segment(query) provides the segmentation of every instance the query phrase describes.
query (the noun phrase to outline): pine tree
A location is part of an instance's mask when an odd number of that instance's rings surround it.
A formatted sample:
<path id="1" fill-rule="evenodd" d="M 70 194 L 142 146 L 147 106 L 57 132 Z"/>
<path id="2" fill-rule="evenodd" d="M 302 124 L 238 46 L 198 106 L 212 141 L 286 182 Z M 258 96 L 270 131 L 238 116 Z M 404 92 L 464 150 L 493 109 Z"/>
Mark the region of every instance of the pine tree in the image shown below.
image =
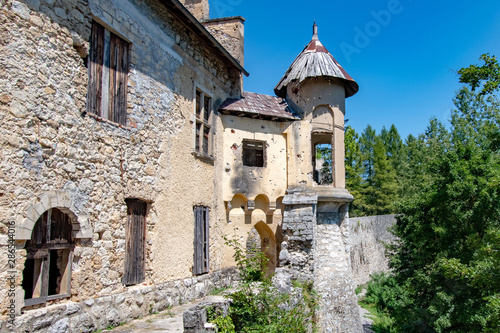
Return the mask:
<path id="1" fill-rule="evenodd" d="M 387 155 L 385 146 L 382 139 L 376 136 L 373 150 L 374 152 L 373 171 L 372 182 L 370 186 L 366 187 L 364 192 L 366 204 L 364 207 L 368 215 L 381 215 L 394 213 L 394 205 L 398 198 L 397 194 L 398 188 L 396 177 L 396 173 Z"/>
<path id="2" fill-rule="evenodd" d="M 355 130 L 352 127 L 348 126 L 345 131 L 345 159 L 346 181 L 346 187 L 354 197 L 354 201 L 350 205 L 350 216 L 359 216 L 362 214 L 358 206 L 363 205 L 362 186 L 362 164 L 361 153 L 359 145 L 359 137 Z"/>

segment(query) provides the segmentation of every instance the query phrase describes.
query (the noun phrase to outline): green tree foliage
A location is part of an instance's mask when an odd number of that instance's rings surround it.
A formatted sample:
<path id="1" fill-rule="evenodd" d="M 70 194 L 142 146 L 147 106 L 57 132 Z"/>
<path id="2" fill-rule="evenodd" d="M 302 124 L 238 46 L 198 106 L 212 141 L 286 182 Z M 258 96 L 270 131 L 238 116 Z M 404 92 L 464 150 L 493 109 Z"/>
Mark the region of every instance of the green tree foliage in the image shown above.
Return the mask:
<path id="1" fill-rule="evenodd" d="M 362 179 L 363 169 L 362 158 L 359 143 L 359 137 L 355 130 L 352 127 L 348 126 L 345 131 L 345 161 L 346 183 L 346 187 L 357 201 L 352 203 L 350 208 L 351 216 L 359 216 L 363 213 L 358 207 L 363 205 L 362 186 L 363 178 Z"/>
<path id="2" fill-rule="evenodd" d="M 386 147 L 380 137 L 377 137 L 374 147 L 374 169 L 371 189 L 373 192 L 369 200 L 372 206 L 371 215 L 382 215 L 394 212 L 394 206 L 398 198 L 398 186 L 395 168 L 391 162 L 390 156 L 386 152 Z"/>
<path id="3" fill-rule="evenodd" d="M 473 91 L 482 86 L 480 93 L 482 95 L 490 94 L 500 89 L 500 67 L 495 56 L 491 56 L 488 54 L 483 54 L 479 59 L 485 62 L 483 66 L 472 65 L 467 68 L 463 68 L 458 71 L 461 83 L 465 83 L 470 85 L 472 90 Z"/>
<path id="4" fill-rule="evenodd" d="M 394 169 L 398 175 L 401 175 L 401 170 L 403 166 L 403 162 L 405 153 L 404 148 L 403 142 L 396 127 L 393 123 L 388 131 L 385 127 L 382 128 L 380 136 L 386 149 L 388 157 Z"/>
<path id="5" fill-rule="evenodd" d="M 376 136 L 377 138 L 376 131 L 369 124 L 367 126 L 361 135 L 360 142 L 359 140 L 360 150 L 362 155 L 362 159 L 364 171 L 364 175 L 363 176 L 370 187 L 372 184 L 373 172 L 373 168 L 375 157 L 374 147 L 376 142 Z"/>
<path id="6" fill-rule="evenodd" d="M 417 153 L 420 146 L 424 156 L 414 156 L 427 175 L 422 185 L 414 186 L 418 190 L 415 195 L 408 197 L 401 206 L 394 232 L 400 239 L 392 248 L 391 264 L 393 275 L 375 283 L 377 292 L 368 292 L 372 302 L 391 315 L 396 332 L 500 332 L 500 157 L 498 141 L 500 130 L 500 104 L 492 92 L 498 79 L 498 64 L 495 59 L 487 68 L 492 74 L 484 75 L 482 68 L 470 66 L 466 72 L 461 70 L 461 82 L 470 83 L 472 89 L 478 88 L 476 78 L 481 78 L 484 90 L 476 94 L 464 87 L 455 98 L 456 109 L 452 113 L 450 132 L 434 119 L 423 137 L 407 139 L 410 153 Z M 386 285 L 394 285 L 397 293 L 380 292 Z"/>

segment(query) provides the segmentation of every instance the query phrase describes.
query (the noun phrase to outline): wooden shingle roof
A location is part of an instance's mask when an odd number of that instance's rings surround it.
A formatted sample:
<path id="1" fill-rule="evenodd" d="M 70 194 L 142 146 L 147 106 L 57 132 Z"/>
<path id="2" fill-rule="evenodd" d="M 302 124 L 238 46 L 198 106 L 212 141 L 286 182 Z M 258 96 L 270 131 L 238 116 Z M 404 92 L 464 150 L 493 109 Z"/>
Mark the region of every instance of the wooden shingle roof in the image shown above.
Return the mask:
<path id="1" fill-rule="evenodd" d="M 276 97 L 262 94 L 247 92 L 243 92 L 242 97 L 238 99 L 228 99 L 223 102 L 219 108 L 219 112 L 243 117 L 280 121 L 295 120 L 300 119 L 294 115 L 291 109 L 283 98 Z"/>
<path id="2" fill-rule="evenodd" d="M 314 31 L 312 40 L 297 57 L 282 78 L 274 90 L 277 96 L 284 98 L 286 97 L 286 88 L 288 84 L 294 81 L 301 82 L 307 78 L 322 77 L 329 77 L 339 79 L 344 82 L 345 92 L 345 98 L 349 97 L 357 93 L 359 86 L 328 51 L 318 39 L 316 23 L 312 29 Z"/>

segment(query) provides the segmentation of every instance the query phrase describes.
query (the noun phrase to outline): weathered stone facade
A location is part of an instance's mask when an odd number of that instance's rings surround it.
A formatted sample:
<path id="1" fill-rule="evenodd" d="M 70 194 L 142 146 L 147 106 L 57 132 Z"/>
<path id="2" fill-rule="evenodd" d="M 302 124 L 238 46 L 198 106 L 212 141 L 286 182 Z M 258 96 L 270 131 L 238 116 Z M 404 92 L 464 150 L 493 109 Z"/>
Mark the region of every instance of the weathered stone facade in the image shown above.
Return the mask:
<path id="1" fill-rule="evenodd" d="M 70 300 L 76 304 L 85 300 L 112 295 L 127 295 L 133 287 L 125 287 L 122 282 L 126 244 L 127 198 L 137 198 L 147 203 L 144 289 L 192 276 L 194 231 L 193 206 L 201 204 L 211 208 L 210 240 L 211 272 L 222 269 L 220 232 L 216 225 L 225 223 L 225 205 L 217 203 L 223 190 L 213 181 L 222 163 L 216 156 L 208 159 L 193 153 L 193 101 L 196 88 L 209 93 L 215 107 L 228 97 L 240 95 L 241 69 L 231 65 L 207 39 L 192 32 L 181 13 L 157 1 L 91 1 L 32 0 L 30 1 L 1 1 L 0 55 L 1 127 L 1 210 L 2 232 L 0 256 L 1 267 L 8 267 L 8 245 L 7 230 L 10 220 L 16 223 L 15 235 L 15 298 L 8 296 L 7 268 L 1 270 L 0 277 L 5 285 L 0 293 L 1 312 L 6 315 L 9 302 L 15 300 L 17 315 L 24 305 L 23 276 L 26 254 L 24 246 L 31 237 L 35 223 L 43 213 L 53 208 L 61 209 L 71 220 L 75 244 L 72 254 Z M 127 41 L 130 49 L 127 95 L 127 124 L 121 125 L 86 112 L 88 80 L 87 59 L 91 26 L 93 20 Z M 25 326 L 18 321 L 43 312 L 26 308 L 25 317 L 18 317 L 17 325 Z M 220 131 L 221 123 L 219 117 L 213 117 L 214 132 Z M 213 154 L 221 143 L 221 137 L 213 136 Z M 63 299 L 48 301 L 47 305 L 67 302 Z M 33 331 L 42 331 L 49 326 L 44 324 Z M 52 319 L 46 321 L 57 326 Z"/>
<path id="2" fill-rule="evenodd" d="M 345 203 L 350 200 L 348 192 L 337 189 L 331 189 L 332 193 L 326 198 L 325 189 L 303 188 L 290 188 L 284 199 L 285 211 L 283 221 L 283 241 L 280 256 L 281 267 L 277 271 L 278 275 L 282 274 L 289 275 L 294 279 L 314 282 L 314 287 L 319 297 L 319 307 L 317 311 L 318 325 L 321 332 L 361 332 L 362 330 L 354 288 L 349 251 L 349 221 Z"/>
<path id="3" fill-rule="evenodd" d="M 0 311 L 4 316 L 1 329 L 36 332 L 73 332 L 100 329 L 207 294 L 213 286 L 228 286 L 234 279 L 225 269 L 234 266 L 231 250 L 224 245 L 221 235 L 236 236 L 245 244 L 249 233 L 269 258 L 269 273 L 277 268 L 296 279 L 313 281 L 321 297 L 320 326 L 323 332 L 358 332 L 349 249 L 347 204 L 353 199 L 344 187 L 343 128 L 346 98 L 357 92 L 357 85 L 318 41 L 316 30 L 305 56 L 322 56 L 335 71 L 328 75 L 308 74 L 299 80 L 288 81 L 287 74 L 276 88 L 278 97 L 243 92 L 243 17 L 208 20 L 208 1 L 137 0 L 0 0 L 0 112 L 3 121 L 0 127 L 0 232 Z M 320 184 L 315 177 L 314 155 L 317 144 L 331 144 L 333 161 L 331 184 Z M 115 112 L 124 118 L 112 118 Z"/>

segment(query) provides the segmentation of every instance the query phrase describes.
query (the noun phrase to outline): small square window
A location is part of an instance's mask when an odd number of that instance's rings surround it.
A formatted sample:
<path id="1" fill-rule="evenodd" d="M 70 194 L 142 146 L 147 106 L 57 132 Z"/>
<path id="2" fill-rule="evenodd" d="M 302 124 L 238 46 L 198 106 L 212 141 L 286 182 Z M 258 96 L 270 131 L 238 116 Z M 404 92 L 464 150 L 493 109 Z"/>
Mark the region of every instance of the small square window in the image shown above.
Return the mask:
<path id="1" fill-rule="evenodd" d="M 243 140 L 243 152 L 242 157 L 244 166 L 259 167 L 264 167 L 265 161 L 265 145 L 266 145 L 265 141 L 247 140 Z"/>

